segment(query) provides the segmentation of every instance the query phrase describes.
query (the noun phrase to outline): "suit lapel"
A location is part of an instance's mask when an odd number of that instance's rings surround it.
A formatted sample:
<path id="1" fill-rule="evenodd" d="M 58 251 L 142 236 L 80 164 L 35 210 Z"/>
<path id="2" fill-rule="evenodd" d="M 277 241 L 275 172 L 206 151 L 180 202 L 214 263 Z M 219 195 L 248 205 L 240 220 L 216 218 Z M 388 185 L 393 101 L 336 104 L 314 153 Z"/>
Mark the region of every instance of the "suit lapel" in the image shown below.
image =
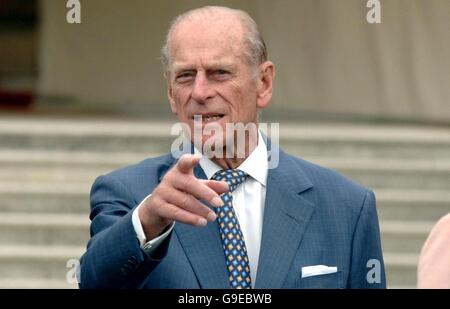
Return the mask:
<path id="1" fill-rule="evenodd" d="M 302 196 L 302 192 L 311 188 L 312 184 L 296 163 L 279 149 L 279 164 L 277 168 L 269 170 L 268 174 L 262 236 L 258 269 L 255 288 L 281 288 L 290 268 L 303 236 L 307 225 L 313 213 L 315 205 Z"/>
<path id="2" fill-rule="evenodd" d="M 223 289 L 230 288 L 224 254 L 217 221 L 213 222 L 209 222 L 206 227 L 200 228 L 193 227 L 182 223 L 176 223 L 174 229 L 199 281 L 201 288 L 219 288 Z M 194 173 L 197 178 L 206 179 L 206 177 L 199 165 L 194 169 Z"/>

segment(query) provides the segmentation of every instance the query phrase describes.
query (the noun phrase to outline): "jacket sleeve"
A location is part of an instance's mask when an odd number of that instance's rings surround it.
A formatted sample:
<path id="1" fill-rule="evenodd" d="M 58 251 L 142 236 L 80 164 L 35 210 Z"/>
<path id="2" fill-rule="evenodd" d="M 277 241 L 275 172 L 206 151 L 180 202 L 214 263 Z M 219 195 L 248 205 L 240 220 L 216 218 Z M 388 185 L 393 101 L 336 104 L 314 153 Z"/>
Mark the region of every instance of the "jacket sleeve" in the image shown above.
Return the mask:
<path id="1" fill-rule="evenodd" d="M 129 190 L 118 180 L 110 176 L 100 176 L 93 184 L 91 192 L 91 211 L 90 215 L 91 223 L 90 231 L 91 238 L 87 246 L 87 250 L 82 257 L 80 263 L 80 273 L 79 284 L 80 288 L 139 288 L 151 272 L 166 255 L 170 236 L 150 257 L 141 248 L 132 223 L 132 209 L 137 206 Z"/>
<path id="2" fill-rule="evenodd" d="M 384 264 L 381 245 L 380 234 L 375 197 L 373 192 L 368 190 L 365 197 L 353 235 L 351 263 L 348 281 L 348 288 L 366 289 L 375 288 L 386 288 L 386 281 Z"/>

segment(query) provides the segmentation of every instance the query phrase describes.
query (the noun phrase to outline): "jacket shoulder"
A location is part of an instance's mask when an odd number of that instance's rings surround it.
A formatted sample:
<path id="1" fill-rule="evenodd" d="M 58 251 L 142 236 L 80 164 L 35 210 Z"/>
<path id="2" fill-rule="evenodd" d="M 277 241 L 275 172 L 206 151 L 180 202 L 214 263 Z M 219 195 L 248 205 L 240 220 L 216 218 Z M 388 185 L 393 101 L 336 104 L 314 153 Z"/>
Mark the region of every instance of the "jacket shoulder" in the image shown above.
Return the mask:
<path id="1" fill-rule="evenodd" d="M 91 190 L 91 196 L 100 188 L 108 187 L 115 192 L 117 191 L 126 192 L 128 196 L 136 197 L 139 201 L 149 194 L 158 184 L 160 179 L 171 167 L 175 159 L 169 154 L 161 156 L 146 159 L 138 163 L 119 168 L 96 178 Z"/>
<path id="2" fill-rule="evenodd" d="M 316 191 L 321 199 L 326 199 L 330 201 L 338 202 L 339 201 L 351 208 L 353 212 L 359 213 L 363 204 L 367 198 L 373 199 L 375 198 L 372 190 L 361 185 L 336 171 L 296 157 L 289 155 L 292 163 L 297 165 L 311 182 L 315 191 Z"/>
<path id="3" fill-rule="evenodd" d="M 157 175 L 158 177 L 162 174 L 169 168 L 173 165 L 174 159 L 170 154 L 160 156 L 146 159 L 137 163 L 122 167 L 112 171 L 104 175 L 105 176 L 116 178 L 124 180 L 131 177 L 134 178 L 140 175 Z"/>

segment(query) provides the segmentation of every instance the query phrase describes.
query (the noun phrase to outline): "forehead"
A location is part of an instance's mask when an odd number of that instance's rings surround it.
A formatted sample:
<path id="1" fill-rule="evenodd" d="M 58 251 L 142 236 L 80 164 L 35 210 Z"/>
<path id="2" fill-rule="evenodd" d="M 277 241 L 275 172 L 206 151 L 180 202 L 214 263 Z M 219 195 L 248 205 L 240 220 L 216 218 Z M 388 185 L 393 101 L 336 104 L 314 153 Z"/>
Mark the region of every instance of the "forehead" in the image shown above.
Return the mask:
<path id="1" fill-rule="evenodd" d="M 209 21 L 196 20 L 192 21 L 188 20 L 180 23 L 174 30 L 171 35 L 169 49 L 172 65 L 177 66 L 192 65 L 195 63 L 209 64 L 207 63 L 235 63 L 241 61 L 244 55 L 244 48 L 243 31 L 239 23 L 221 22 L 217 22 L 213 23 Z"/>

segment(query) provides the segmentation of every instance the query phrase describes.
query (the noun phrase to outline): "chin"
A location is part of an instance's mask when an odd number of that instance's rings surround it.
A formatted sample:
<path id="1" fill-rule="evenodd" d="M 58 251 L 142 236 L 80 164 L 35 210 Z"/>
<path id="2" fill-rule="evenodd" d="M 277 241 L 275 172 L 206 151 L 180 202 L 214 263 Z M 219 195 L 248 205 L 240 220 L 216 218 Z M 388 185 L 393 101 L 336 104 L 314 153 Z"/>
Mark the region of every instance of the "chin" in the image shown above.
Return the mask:
<path id="1" fill-rule="evenodd" d="M 203 154 L 209 158 L 215 157 L 217 158 L 221 158 L 225 157 L 225 150 L 226 138 L 219 134 L 214 134 L 210 135 L 202 135 L 200 139 L 192 140 L 197 149 L 203 153 Z"/>

